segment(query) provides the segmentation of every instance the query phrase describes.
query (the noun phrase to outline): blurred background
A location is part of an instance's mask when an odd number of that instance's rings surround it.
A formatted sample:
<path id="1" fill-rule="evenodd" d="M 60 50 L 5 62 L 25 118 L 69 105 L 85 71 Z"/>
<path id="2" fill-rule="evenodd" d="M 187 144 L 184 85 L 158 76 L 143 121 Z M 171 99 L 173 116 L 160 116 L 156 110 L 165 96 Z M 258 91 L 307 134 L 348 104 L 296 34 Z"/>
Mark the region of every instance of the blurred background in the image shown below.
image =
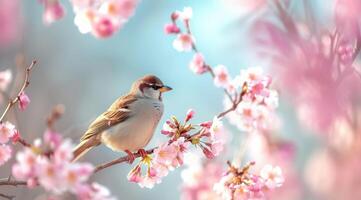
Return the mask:
<path id="1" fill-rule="evenodd" d="M 16 111 L 10 115 L 10 120 L 17 118 L 17 126 L 24 137 L 29 141 L 42 136 L 46 127 L 45 119 L 55 105 L 62 104 L 67 108 L 64 115 L 55 127 L 63 135 L 77 141 L 91 121 L 101 113 L 118 97 L 126 93 L 133 81 L 147 74 L 154 74 L 161 78 L 165 84 L 171 86 L 174 90 L 162 97 L 166 108 L 160 125 L 171 115 L 183 116 L 190 107 L 197 111 L 195 120 L 200 122 L 211 119 L 216 114 L 223 110 L 223 93 L 221 89 L 214 87 L 210 75 L 196 76 L 187 68 L 193 54 L 179 53 L 172 48 L 173 38 L 165 35 L 163 29 L 173 11 L 189 6 L 193 8 L 193 17 L 191 23 L 197 46 L 204 55 L 208 63 L 212 65 L 223 64 L 229 68 L 231 76 L 238 74 L 241 69 L 254 66 L 261 66 L 274 76 L 274 85 L 280 93 L 280 106 L 277 111 L 281 124 L 276 135 L 293 144 L 296 150 L 291 163 L 296 175 L 297 185 L 294 193 L 271 199 L 335 199 L 324 195 L 335 186 L 322 187 L 339 168 L 328 169 L 328 163 L 338 163 L 326 151 L 343 158 L 350 157 L 348 153 L 336 153 L 329 148 L 328 136 L 324 136 L 328 130 L 311 128 L 301 121 L 296 95 L 286 89 L 282 90 L 285 83 L 277 80 L 282 78 L 275 69 L 273 59 L 262 55 L 255 46 L 251 31 L 257 18 L 267 16 L 276 9 L 271 6 L 270 10 L 265 12 L 263 7 L 256 7 L 248 13 L 241 1 L 233 0 L 169 1 L 164 0 L 150 1 L 140 1 L 133 17 L 112 37 L 105 39 L 97 39 L 90 34 L 84 35 L 79 32 L 73 21 L 74 17 L 70 3 L 64 0 L 67 14 L 64 18 L 49 26 L 42 23 L 43 6 L 36 1 L 12 0 L 10 4 L 5 0 L 0 0 L 0 28 L 1 34 L 10 33 L 2 38 L 0 44 L 0 70 L 11 69 L 15 76 L 21 75 L 23 67 L 27 65 L 34 59 L 38 61 L 31 77 L 31 84 L 27 92 L 32 102 L 25 112 Z M 172 172 L 151 190 L 141 189 L 138 185 L 127 182 L 126 176 L 131 167 L 125 164 L 114 166 L 95 175 L 93 179 L 109 188 L 113 195 L 121 199 L 179 199 L 182 181 L 180 169 Z M 303 0 L 288 1 L 288 9 L 294 18 L 300 20 L 306 19 L 303 11 L 312 12 L 314 24 L 321 24 L 325 29 L 333 26 L 334 1 L 328 0 L 309 1 L 306 8 Z M 116 158 L 120 155 L 102 146 L 91 151 L 84 160 L 97 164 Z M 16 195 L 17 199 L 34 199 L 44 192 L 42 189 L 29 190 L 22 187 L 1 187 L 0 191 Z M 232 138 L 241 139 L 245 133 L 227 124 Z M 152 147 L 165 139 L 160 133 L 160 126 L 148 147 Z M 1 168 L 0 177 L 7 177 L 14 159 Z M 312 159 L 325 161 L 313 168 L 309 166 Z M 11 83 L 10 94 L 14 95 L 19 83 Z M 320 172 L 324 169 L 328 170 L 324 177 L 311 178 Z M 356 188 L 361 186 L 361 180 L 357 178 L 351 183 Z M 222 159 L 231 159 L 232 153 L 228 152 Z M 343 160 L 343 162 L 355 162 L 354 166 L 358 166 L 358 160 Z M 342 136 L 347 128 L 337 130 Z M 349 105 L 357 105 L 359 101 L 352 101 Z M 238 145 L 239 141 L 235 140 L 230 145 Z M 3 109 L 6 102 L 3 98 L 1 104 Z M 356 108 L 347 106 L 348 111 Z M 322 109 L 331 109 L 331 105 Z M 257 161 L 257 155 L 253 159 Z M 294 82 L 287 84 L 298 84 Z"/>

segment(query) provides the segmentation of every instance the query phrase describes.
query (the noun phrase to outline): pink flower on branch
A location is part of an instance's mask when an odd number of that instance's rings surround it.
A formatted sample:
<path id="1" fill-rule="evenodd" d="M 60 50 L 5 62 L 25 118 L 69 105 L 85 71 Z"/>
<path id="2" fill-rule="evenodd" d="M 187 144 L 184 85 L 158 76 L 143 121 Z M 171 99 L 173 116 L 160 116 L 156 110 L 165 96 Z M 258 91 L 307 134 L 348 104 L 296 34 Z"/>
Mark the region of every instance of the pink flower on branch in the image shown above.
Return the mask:
<path id="1" fill-rule="evenodd" d="M 0 166 L 4 164 L 6 162 L 11 158 L 11 155 L 12 151 L 10 146 L 4 144 L 0 144 Z"/>
<path id="2" fill-rule="evenodd" d="M 179 33 L 176 38 L 173 42 L 173 46 L 177 51 L 182 52 L 188 52 L 192 50 L 193 42 L 194 44 L 195 40 L 193 36 L 189 34 Z"/>
<path id="3" fill-rule="evenodd" d="M 30 98 L 24 93 L 26 92 L 22 92 L 22 94 L 21 92 L 18 98 L 19 98 L 19 109 L 23 111 L 25 110 L 30 102 Z"/>
<path id="4" fill-rule="evenodd" d="M 61 19 L 65 16 L 65 10 L 63 6 L 60 2 L 59 0 L 43 0 L 44 8 L 43 18 L 43 22 L 48 25 L 52 24 L 52 23 Z"/>
<path id="5" fill-rule="evenodd" d="M 269 171 L 273 171 L 275 169 L 268 170 L 268 166 L 263 172 L 264 177 L 251 172 L 251 167 L 256 163 L 252 162 L 241 168 L 237 168 L 233 166 L 228 161 L 229 168 L 225 175 L 221 178 L 219 182 L 214 185 L 214 190 L 219 194 L 225 199 L 265 199 L 265 193 L 274 188 L 282 186 L 283 182 L 283 178 L 282 173 L 279 167 L 275 168 L 276 173 L 270 175 Z M 277 179 L 277 185 L 272 185 L 272 188 L 268 187 L 266 183 L 271 181 L 269 181 L 272 176 L 272 180 Z"/>
<path id="6" fill-rule="evenodd" d="M 202 74 L 208 71 L 209 70 L 207 66 L 205 64 L 203 55 L 200 53 L 196 53 L 191 61 L 189 65 L 190 70 L 196 74 Z"/>
<path id="7" fill-rule="evenodd" d="M 73 1 L 73 7 L 76 14 L 74 21 L 80 32 L 84 34 L 89 33 L 93 34 L 96 38 L 107 38 L 111 36 L 121 28 L 128 20 L 134 13 L 136 7 L 138 3 L 138 0 L 112 0 L 108 1 Z"/>
<path id="8" fill-rule="evenodd" d="M 0 123 L 0 144 L 3 144 L 8 142 L 15 134 L 16 130 L 14 125 L 7 121 L 6 122 Z"/>
<path id="9" fill-rule="evenodd" d="M 192 119 L 195 113 L 193 110 L 188 110 L 183 124 L 177 118 L 173 117 L 164 124 L 162 132 L 163 134 L 168 136 L 169 140 L 163 143 L 153 150 L 153 155 L 144 155 L 139 163 L 132 169 L 128 175 L 128 180 L 137 183 L 142 187 L 152 188 L 155 184 L 160 183 L 162 178 L 167 175 L 168 175 L 169 171 L 184 165 L 184 156 L 187 151 L 189 151 L 191 145 L 193 145 L 201 148 L 207 158 L 213 158 L 219 154 L 223 149 L 223 144 L 225 143 L 224 136 L 222 136 L 224 132 L 222 123 L 216 116 L 212 122 L 208 123 L 201 123 L 210 125 L 206 126 L 205 125 L 199 126 L 195 126 L 189 123 L 190 119 Z M 145 173 L 143 173 L 144 169 L 141 167 L 145 164 Z M 191 134 L 194 130 L 195 134 Z"/>

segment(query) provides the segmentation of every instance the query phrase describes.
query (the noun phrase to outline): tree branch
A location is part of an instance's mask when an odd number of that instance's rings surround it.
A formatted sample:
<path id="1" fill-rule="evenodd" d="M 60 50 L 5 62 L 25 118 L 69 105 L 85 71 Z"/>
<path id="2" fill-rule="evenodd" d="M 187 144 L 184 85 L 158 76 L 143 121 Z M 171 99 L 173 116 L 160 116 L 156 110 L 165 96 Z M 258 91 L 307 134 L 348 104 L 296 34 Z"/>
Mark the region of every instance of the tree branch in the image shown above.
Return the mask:
<path id="1" fill-rule="evenodd" d="M 0 123 L 4 121 L 3 120 L 11 108 L 20 100 L 19 98 L 22 92 L 27 88 L 30 83 L 30 74 L 33 67 L 36 63 L 36 61 L 32 61 L 31 65 L 30 66 L 26 68 L 25 75 L 25 79 L 23 84 L 17 95 L 14 99 L 10 100 L 6 108 L 0 118 Z"/>
<path id="2" fill-rule="evenodd" d="M 15 186 L 23 185 L 27 185 L 27 182 L 25 181 L 19 181 L 13 180 L 10 178 L 2 178 L 4 179 L 0 179 L 0 186 L 6 185 Z"/>

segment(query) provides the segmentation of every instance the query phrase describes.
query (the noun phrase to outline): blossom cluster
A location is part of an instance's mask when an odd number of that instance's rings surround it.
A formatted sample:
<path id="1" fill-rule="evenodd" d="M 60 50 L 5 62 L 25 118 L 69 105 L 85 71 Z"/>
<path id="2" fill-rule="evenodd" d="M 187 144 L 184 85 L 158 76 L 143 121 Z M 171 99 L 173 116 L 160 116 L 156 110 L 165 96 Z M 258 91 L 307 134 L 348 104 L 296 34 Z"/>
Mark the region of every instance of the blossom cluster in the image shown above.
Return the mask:
<path id="1" fill-rule="evenodd" d="M 200 147 L 205 156 L 210 159 L 216 157 L 223 149 L 224 139 L 224 132 L 222 123 L 216 116 L 212 122 L 205 122 L 198 125 L 193 125 L 189 123 L 189 119 L 193 118 L 194 112 L 193 110 L 189 110 L 185 118 L 184 123 L 179 122 L 179 120 L 173 117 L 164 124 L 162 133 L 170 138 L 168 141 L 158 146 L 154 151 L 152 156 L 148 154 L 144 155 L 139 163 L 132 169 L 128 175 L 128 180 L 137 183 L 142 187 L 152 188 L 156 183 L 160 183 L 162 178 L 167 175 L 168 175 L 169 171 L 184 165 L 184 155 L 189 149 L 191 145 L 198 147 Z M 142 164 L 146 165 L 146 173 L 142 174 Z M 191 135 L 190 132 L 196 128 L 200 128 L 197 132 Z"/>
<path id="2" fill-rule="evenodd" d="M 229 81 L 228 85 L 231 85 L 232 90 L 241 90 L 245 91 L 239 104 L 235 110 L 227 115 L 228 120 L 229 119 L 230 123 L 238 127 L 240 130 L 249 132 L 270 130 L 270 129 L 274 128 L 276 119 L 275 110 L 278 106 L 278 95 L 277 91 L 270 88 L 271 81 L 272 81 L 270 77 L 264 74 L 263 69 L 255 67 L 245 70 L 241 70 L 240 75 L 236 76 L 234 79 Z M 224 105 L 226 109 L 232 106 L 233 102 L 230 101 L 226 96 L 224 99 Z"/>
<path id="3" fill-rule="evenodd" d="M 222 65 L 218 65 L 213 68 L 206 64 L 203 54 L 196 49 L 195 39 L 191 32 L 190 25 L 190 20 L 192 16 L 192 9 L 187 7 L 182 11 L 176 11 L 171 14 L 171 23 L 165 25 L 165 33 L 176 35 L 176 38 L 173 43 L 173 47 L 178 51 L 183 52 L 188 52 L 193 50 L 195 53 L 188 67 L 196 74 L 202 74 L 208 71 L 213 77 L 215 87 L 216 86 L 224 89 L 227 94 L 224 102 L 226 109 L 236 107 L 234 111 L 229 113 L 228 117 L 231 123 L 235 125 L 241 130 L 248 132 L 258 130 L 270 129 L 271 125 L 274 121 L 274 110 L 278 105 L 278 92 L 269 88 L 272 81 L 271 77 L 264 74 L 261 68 L 256 67 L 241 71 L 239 75 L 232 79 L 226 66 Z M 177 23 L 179 20 L 183 22 L 186 31 L 181 30 Z"/>
<path id="4" fill-rule="evenodd" d="M 201 199 L 199 200 L 211 199 L 213 200 L 220 199 L 220 195 L 217 194 L 213 189 L 214 183 L 218 182 L 222 176 L 223 172 L 223 162 L 214 161 L 206 160 L 202 159 L 198 154 L 194 153 L 187 153 L 185 161 L 186 168 L 182 171 L 181 175 L 182 179 L 181 194 L 181 198 L 179 199 L 186 200 L 196 200 Z"/>
<path id="5" fill-rule="evenodd" d="M 71 160 L 73 156 L 72 150 L 73 146 L 69 139 L 64 139 L 58 134 L 48 130 L 44 135 L 43 140 L 39 139 L 35 140 L 31 146 L 17 153 L 16 158 L 17 162 L 13 165 L 12 172 L 13 175 L 16 179 L 26 181 L 29 188 L 41 185 L 46 190 L 56 195 L 66 192 L 70 192 L 77 195 L 78 199 L 88 200 L 91 199 L 113 199 L 105 188 L 95 183 L 91 184 L 86 183 L 93 172 L 94 168 L 91 164 L 85 163 L 72 163 Z"/>
<path id="6" fill-rule="evenodd" d="M 82 34 L 90 33 L 98 38 L 106 38 L 111 36 L 123 26 L 133 14 L 138 3 L 138 0 L 70 0 L 72 6 L 75 13 L 75 17 L 74 22 L 77 27 Z M 65 14 L 64 8 L 59 0 L 42 0 L 45 9 L 43 17 L 45 23 L 49 24 L 62 18 Z"/>
<path id="7" fill-rule="evenodd" d="M 250 168 L 256 163 L 252 162 L 241 168 L 237 168 L 233 166 L 228 162 L 229 165 L 229 169 L 221 179 L 219 182 L 214 185 L 214 189 L 217 193 L 221 194 L 224 199 L 246 200 L 247 199 L 264 199 L 266 191 L 274 189 L 281 186 L 284 182 L 284 177 L 283 177 L 281 168 L 276 166 L 276 167 L 269 165 L 264 166 L 260 172 L 260 174 L 251 173 Z"/>
<path id="8" fill-rule="evenodd" d="M 16 130 L 14 125 L 7 121 L 8 122 L 4 122 L 0 123 L 0 166 L 2 165 L 10 159 L 12 154 L 12 150 L 10 146 L 7 143 L 14 138 L 16 138 L 18 134 L 18 131 Z"/>

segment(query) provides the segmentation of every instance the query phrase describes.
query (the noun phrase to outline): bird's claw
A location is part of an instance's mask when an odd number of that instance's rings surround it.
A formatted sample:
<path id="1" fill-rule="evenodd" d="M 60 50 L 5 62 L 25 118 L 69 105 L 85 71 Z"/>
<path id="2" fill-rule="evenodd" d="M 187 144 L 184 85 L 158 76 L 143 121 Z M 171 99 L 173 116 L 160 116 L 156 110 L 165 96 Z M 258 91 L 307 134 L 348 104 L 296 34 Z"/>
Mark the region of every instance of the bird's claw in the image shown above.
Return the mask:
<path id="1" fill-rule="evenodd" d="M 135 155 L 130 151 L 129 150 L 125 150 L 125 154 L 126 152 L 128 156 L 128 163 L 131 164 L 133 163 L 135 159 Z"/>
<path id="2" fill-rule="evenodd" d="M 139 149 L 138 152 L 141 156 L 143 158 L 147 156 L 149 154 L 143 149 Z"/>

